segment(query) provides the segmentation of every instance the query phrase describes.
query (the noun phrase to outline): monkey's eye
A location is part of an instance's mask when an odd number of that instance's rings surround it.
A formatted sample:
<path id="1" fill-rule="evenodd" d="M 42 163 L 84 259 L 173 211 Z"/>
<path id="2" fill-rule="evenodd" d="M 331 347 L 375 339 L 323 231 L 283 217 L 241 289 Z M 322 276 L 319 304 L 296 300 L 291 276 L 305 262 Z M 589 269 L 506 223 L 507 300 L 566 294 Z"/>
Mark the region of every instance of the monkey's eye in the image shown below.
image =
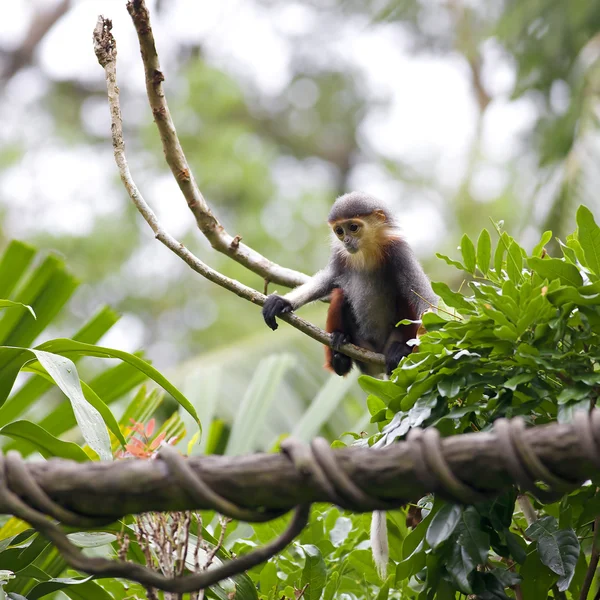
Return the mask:
<path id="1" fill-rule="evenodd" d="M 339 226 L 335 228 L 334 231 L 338 236 L 342 236 L 344 232 L 342 227 L 339 227 Z"/>
<path id="2" fill-rule="evenodd" d="M 355 223 L 351 223 L 353 224 L 350 224 L 349 229 L 351 232 L 357 232 L 359 228 L 359 225 Z"/>

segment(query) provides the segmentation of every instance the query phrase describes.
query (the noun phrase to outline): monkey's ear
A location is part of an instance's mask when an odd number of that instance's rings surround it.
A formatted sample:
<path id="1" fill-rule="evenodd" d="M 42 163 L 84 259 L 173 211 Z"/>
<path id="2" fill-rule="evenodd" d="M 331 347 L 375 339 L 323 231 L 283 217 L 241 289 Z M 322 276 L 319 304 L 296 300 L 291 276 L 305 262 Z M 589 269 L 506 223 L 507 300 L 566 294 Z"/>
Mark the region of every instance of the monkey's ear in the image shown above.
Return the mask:
<path id="1" fill-rule="evenodd" d="M 373 211 L 373 215 L 379 220 L 383 222 L 387 220 L 386 212 L 380 209 L 375 209 L 377 210 Z"/>

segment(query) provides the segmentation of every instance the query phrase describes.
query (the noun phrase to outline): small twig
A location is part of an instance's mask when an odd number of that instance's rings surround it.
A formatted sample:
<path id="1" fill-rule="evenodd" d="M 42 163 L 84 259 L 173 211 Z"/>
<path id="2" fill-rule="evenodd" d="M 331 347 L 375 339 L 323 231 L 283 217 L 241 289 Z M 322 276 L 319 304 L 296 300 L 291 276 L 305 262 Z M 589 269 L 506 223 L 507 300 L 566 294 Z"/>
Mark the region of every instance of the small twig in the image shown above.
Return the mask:
<path id="1" fill-rule="evenodd" d="M 187 161 L 176 132 L 163 89 L 164 76 L 161 69 L 150 21 L 150 16 L 144 0 L 132 0 L 127 3 L 127 8 L 137 32 L 145 71 L 147 95 L 160 136 L 166 160 L 177 183 L 186 200 L 199 228 L 209 241 L 213 248 L 225 254 L 260 276 L 269 278 L 273 282 L 290 287 L 295 287 L 307 281 L 309 277 L 303 273 L 283 267 L 271 261 L 245 244 L 240 243 L 241 236 L 233 237 L 227 233 L 210 209 L 198 186 Z"/>
<path id="2" fill-rule="evenodd" d="M 296 600 L 300 600 L 305 593 L 309 586 L 309 583 L 306 583 L 301 589 L 299 593 L 296 597 Z"/>
<path id="3" fill-rule="evenodd" d="M 262 306 L 266 299 L 265 295 L 233 279 L 229 278 L 208 266 L 165 230 L 135 184 L 130 172 L 125 153 L 118 86 L 116 82 L 116 58 L 117 54 L 116 43 L 111 33 L 112 22 L 100 16 L 94 31 L 94 46 L 99 63 L 104 68 L 107 85 L 107 92 L 111 117 L 111 129 L 115 159 L 121 179 L 132 201 L 154 233 L 156 238 L 185 262 L 195 271 L 210 281 L 257 305 Z M 284 321 L 324 345 L 331 346 L 331 335 L 291 312 L 280 317 Z M 344 344 L 339 350 L 354 359 L 376 365 L 385 365 L 385 359 L 382 355 L 351 344 Z M 269 280 L 277 280 L 269 273 Z"/>
<path id="4" fill-rule="evenodd" d="M 580 594 L 579 600 L 587 600 L 588 595 L 594 578 L 600 557 L 600 549 L 598 546 L 598 538 L 600 527 L 600 516 L 597 516 L 594 521 L 594 525 L 593 526 L 594 530 L 590 560 Z"/>
<path id="5" fill-rule="evenodd" d="M 217 543 L 212 549 L 208 555 L 206 561 L 204 568 L 208 569 L 212 563 L 219 549 L 223 547 L 223 545 L 227 524 L 233 519 L 226 517 L 220 517 L 221 530 L 220 535 Z"/>

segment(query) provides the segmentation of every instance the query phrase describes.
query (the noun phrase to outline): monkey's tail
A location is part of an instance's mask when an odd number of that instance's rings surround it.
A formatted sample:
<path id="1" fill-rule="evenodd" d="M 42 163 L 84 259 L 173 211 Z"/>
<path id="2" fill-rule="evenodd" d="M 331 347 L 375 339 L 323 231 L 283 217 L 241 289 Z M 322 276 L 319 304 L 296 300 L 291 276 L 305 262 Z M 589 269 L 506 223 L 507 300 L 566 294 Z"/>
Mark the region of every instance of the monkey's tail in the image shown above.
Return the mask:
<path id="1" fill-rule="evenodd" d="M 328 334 L 337 331 L 344 331 L 343 313 L 344 297 L 343 291 L 339 288 L 334 288 L 331 293 L 330 300 L 330 304 L 328 309 L 325 330 Z M 344 375 L 351 369 L 352 365 L 351 359 L 340 353 L 336 352 L 328 346 L 325 346 L 325 368 L 340 375 Z"/>
<path id="2" fill-rule="evenodd" d="M 387 530 L 386 513 L 383 511 L 373 511 L 372 516 L 370 534 L 370 538 L 374 563 L 377 571 L 381 580 L 385 580 L 387 575 L 387 567 L 389 559 L 389 551 Z"/>

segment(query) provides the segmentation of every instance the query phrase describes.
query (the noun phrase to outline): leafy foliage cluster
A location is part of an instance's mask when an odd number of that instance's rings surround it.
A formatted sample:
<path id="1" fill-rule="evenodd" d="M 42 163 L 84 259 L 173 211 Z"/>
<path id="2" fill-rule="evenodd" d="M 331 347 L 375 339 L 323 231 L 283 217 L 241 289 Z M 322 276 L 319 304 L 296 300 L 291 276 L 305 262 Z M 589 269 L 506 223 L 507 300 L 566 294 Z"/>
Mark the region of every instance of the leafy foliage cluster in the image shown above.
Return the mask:
<path id="1" fill-rule="evenodd" d="M 588 208 L 581 206 L 577 213 L 577 230 L 561 245 L 562 257 L 550 258 L 543 247 L 552 239 L 548 231 L 530 254 L 495 223 L 499 239 L 493 251 L 490 233 L 484 229 L 475 244 L 465 235 L 461 241 L 462 262 L 439 255 L 443 260 L 466 273 L 470 294 L 457 293 L 441 282 L 433 286 L 443 301 L 441 311 L 423 315 L 425 331 L 415 351 L 401 363 L 390 382 L 364 377 L 359 381 L 367 393 L 372 418 L 382 430 L 368 441 L 376 447 L 403 438 L 412 427 L 435 426 L 445 435 L 489 430 L 496 418 L 522 416 L 528 423 L 569 422 L 575 410 L 588 410 L 596 404 L 600 380 L 600 230 Z M 517 585 L 525 598 L 545 598 L 552 588 L 554 597 L 579 597 L 587 562 L 579 547 L 587 551 L 599 498 L 594 485 L 589 485 L 550 506 L 535 505 L 539 518 L 534 521 L 515 506 L 516 493 L 507 493 L 496 501 L 464 509 L 436 500 L 419 525 L 402 542 L 402 561 L 396 565 L 396 580 L 411 579 L 416 598 L 454 598 L 456 593 L 475 594 L 480 598 L 511 598 Z"/>

